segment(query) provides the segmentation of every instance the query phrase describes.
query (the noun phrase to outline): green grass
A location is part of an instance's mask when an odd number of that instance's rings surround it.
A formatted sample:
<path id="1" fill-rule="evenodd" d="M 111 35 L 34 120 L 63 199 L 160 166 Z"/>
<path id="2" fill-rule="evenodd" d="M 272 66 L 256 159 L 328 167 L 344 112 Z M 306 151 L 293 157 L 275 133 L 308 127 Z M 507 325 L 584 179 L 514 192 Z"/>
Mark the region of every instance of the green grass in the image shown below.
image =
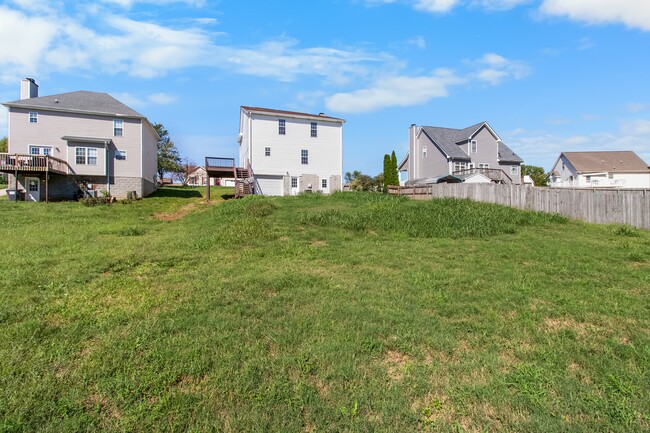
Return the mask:
<path id="1" fill-rule="evenodd" d="M 554 216 L 465 201 L 443 200 L 417 202 L 383 195 L 352 193 L 275 198 L 254 197 L 223 201 L 232 191 L 226 188 L 211 189 L 216 203 L 205 205 L 199 189 L 173 187 L 134 203 L 84 208 L 80 203 L 29 203 L 0 201 L 0 235 L 4 246 L 0 280 L 0 431 L 224 431 L 567 432 L 648 432 L 650 428 L 650 233 L 629 227 L 589 225 Z"/>

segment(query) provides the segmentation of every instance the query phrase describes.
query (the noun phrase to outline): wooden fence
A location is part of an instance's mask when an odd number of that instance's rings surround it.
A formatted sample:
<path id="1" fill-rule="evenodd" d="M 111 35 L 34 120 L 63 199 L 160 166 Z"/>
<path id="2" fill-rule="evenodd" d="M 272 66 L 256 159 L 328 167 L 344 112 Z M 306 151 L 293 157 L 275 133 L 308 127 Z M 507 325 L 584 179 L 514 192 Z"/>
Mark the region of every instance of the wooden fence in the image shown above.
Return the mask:
<path id="1" fill-rule="evenodd" d="M 542 188 L 526 186 L 479 183 L 471 184 L 459 183 L 457 184 L 441 184 L 413 187 L 389 186 L 389 193 L 409 196 L 415 199 L 426 199 L 446 197 L 455 198 L 465 198 L 476 201 L 495 203 L 516 208 L 561 214 L 573 219 L 602 224 L 625 224 L 650 230 L 650 190 L 614 189 Z"/>

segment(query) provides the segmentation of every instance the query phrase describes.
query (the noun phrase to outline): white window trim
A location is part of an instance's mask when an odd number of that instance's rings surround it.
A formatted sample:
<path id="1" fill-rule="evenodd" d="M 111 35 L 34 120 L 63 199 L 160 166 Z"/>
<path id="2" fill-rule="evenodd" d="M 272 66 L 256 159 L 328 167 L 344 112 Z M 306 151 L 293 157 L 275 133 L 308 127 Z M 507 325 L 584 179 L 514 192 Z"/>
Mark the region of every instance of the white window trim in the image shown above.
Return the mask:
<path id="1" fill-rule="evenodd" d="M 309 154 L 307 149 L 301 149 L 300 158 L 301 156 L 301 165 L 308 165 L 309 163 Z"/>
<path id="2" fill-rule="evenodd" d="M 478 163 L 478 168 L 481 169 L 489 169 L 490 167 L 489 168 L 489 163 Z"/>
<path id="3" fill-rule="evenodd" d="M 310 127 L 310 134 L 311 138 L 317 138 L 318 136 L 318 123 L 316 122 L 311 122 Z"/>
<path id="4" fill-rule="evenodd" d="M 124 123 L 122 119 L 114 119 L 113 122 L 113 136 L 118 137 L 123 137 L 124 135 Z M 120 134 L 119 135 L 116 133 L 118 129 L 120 130 Z M 118 128 L 118 124 L 120 125 Z"/>
<path id="5" fill-rule="evenodd" d="M 514 165 L 510 166 L 510 175 L 517 175 L 519 174 L 519 170 L 518 166 Z"/>
<path id="6" fill-rule="evenodd" d="M 477 140 L 471 140 L 470 143 L 470 153 L 477 153 L 478 149 L 478 145 Z"/>
<path id="7" fill-rule="evenodd" d="M 28 123 L 38 123 L 38 112 L 29 112 L 28 117 Z M 31 120 L 34 119 L 34 121 Z"/>
<path id="8" fill-rule="evenodd" d="M 278 134 L 281 135 L 286 135 L 286 119 L 278 119 Z"/>
<path id="9" fill-rule="evenodd" d="M 75 146 L 75 165 L 97 166 L 99 161 L 98 162 L 99 153 L 97 147 L 93 147 Z M 78 162 L 77 158 L 83 156 L 83 162 Z M 77 151 L 83 149 L 83 155 L 79 155 Z M 90 158 L 94 158 L 95 162 L 91 164 L 89 162 Z M 90 156 L 90 152 L 92 149 L 94 152 L 94 156 Z"/>
<path id="10" fill-rule="evenodd" d="M 291 184 L 290 182 L 291 188 L 298 188 L 298 177 L 291 177 Z M 294 185 L 295 182 L 295 187 Z"/>
<path id="11" fill-rule="evenodd" d="M 423 146 L 422 149 L 422 158 L 427 158 L 428 152 L 427 146 Z"/>
<path id="12" fill-rule="evenodd" d="M 270 157 L 271 155 L 271 147 L 265 147 L 264 154 L 266 157 Z"/>
<path id="13" fill-rule="evenodd" d="M 327 181 L 328 183 L 327 179 L 321 179 L 321 188 L 325 188 L 329 187 L 327 185 Z"/>
<path id="14" fill-rule="evenodd" d="M 28 153 L 31 155 L 39 155 L 43 156 L 45 155 L 49 155 L 51 156 L 53 152 L 53 147 L 51 146 L 37 145 L 28 145 Z M 32 153 L 32 149 L 39 149 L 39 153 L 36 154 Z M 49 153 L 42 153 L 43 148 L 44 149 L 49 149 Z"/>

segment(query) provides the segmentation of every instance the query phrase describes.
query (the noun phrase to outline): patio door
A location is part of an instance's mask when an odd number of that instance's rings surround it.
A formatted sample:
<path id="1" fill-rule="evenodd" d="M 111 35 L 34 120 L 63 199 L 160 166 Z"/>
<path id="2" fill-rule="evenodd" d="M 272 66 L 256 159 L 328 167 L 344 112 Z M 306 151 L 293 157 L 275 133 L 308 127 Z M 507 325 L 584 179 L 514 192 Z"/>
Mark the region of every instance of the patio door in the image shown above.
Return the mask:
<path id="1" fill-rule="evenodd" d="M 299 178 L 297 177 L 291 177 L 291 194 L 293 195 L 297 195 L 299 192 Z"/>
<path id="2" fill-rule="evenodd" d="M 25 177 L 26 185 L 26 201 L 40 202 L 40 179 L 36 177 Z"/>

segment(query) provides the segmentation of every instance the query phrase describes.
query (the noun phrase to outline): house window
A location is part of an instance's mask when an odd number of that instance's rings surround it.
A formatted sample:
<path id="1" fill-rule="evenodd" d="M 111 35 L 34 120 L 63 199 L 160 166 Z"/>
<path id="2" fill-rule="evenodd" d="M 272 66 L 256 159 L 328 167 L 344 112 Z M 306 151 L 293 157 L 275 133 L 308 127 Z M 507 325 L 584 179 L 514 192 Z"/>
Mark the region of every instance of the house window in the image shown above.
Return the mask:
<path id="1" fill-rule="evenodd" d="M 47 146 L 31 146 L 30 144 L 29 149 L 29 153 L 32 155 L 51 155 L 52 149 L 51 147 Z"/>
<path id="2" fill-rule="evenodd" d="M 76 160 L 76 164 L 83 165 L 97 165 L 97 148 L 76 147 L 76 154 L 75 152 Z"/>
<path id="3" fill-rule="evenodd" d="M 279 135 L 285 135 L 286 131 L 286 120 L 284 119 L 279 119 L 278 123 L 278 127 Z"/>
<path id="4" fill-rule="evenodd" d="M 311 137 L 317 137 L 317 122 L 311 122 Z"/>
<path id="5" fill-rule="evenodd" d="M 426 158 L 427 156 L 427 146 L 423 146 L 422 149 L 422 158 Z"/>
<path id="6" fill-rule="evenodd" d="M 115 156 L 116 159 L 119 160 L 126 160 L 127 158 L 127 151 L 123 150 L 117 150 Z"/>
<path id="7" fill-rule="evenodd" d="M 271 148 L 269 147 L 265 147 L 265 156 L 270 157 L 271 155 Z"/>
<path id="8" fill-rule="evenodd" d="M 563 171 L 565 170 L 565 165 L 564 161 L 563 161 L 561 166 Z"/>
<path id="9" fill-rule="evenodd" d="M 291 180 L 291 188 L 298 188 L 298 178 L 296 177 L 292 177 Z"/>
<path id="10" fill-rule="evenodd" d="M 613 179 L 614 178 L 614 174 L 612 173 L 608 173 L 608 177 L 609 179 Z"/>
<path id="11" fill-rule="evenodd" d="M 466 168 L 466 164 L 463 162 L 454 162 L 453 169 L 454 172 L 456 172 L 464 170 Z"/>
<path id="12" fill-rule="evenodd" d="M 308 164 L 308 150 L 304 149 L 302 149 L 301 152 L 301 164 L 306 165 Z"/>
<path id="13" fill-rule="evenodd" d="M 471 143 L 471 153 L 477 153 L 477 142 L 476 140 L 472 140 Z"/>
<path id="14" fill-rule="evenodd" d="M 518 175 L 518 166 L 510 166 L 510 174 L 513 175 Z"/>
<path id="15" fill-rule="evenodd" d="M 327 179 L 322 179 L 321 183 L 321 187 L 323 188 L 327 188 Z"/>
<path id="16" fill-rule="evenodd" d="M 30 112 L 29 115 L 29 123 L 37 123 L 38 121 L 38 113 L 34 112 Z"/>
<path id="17" fill-rule="evenodd" d="M 119 137 L 119 136 L 123 136 L 123 120 L 119 119 L 115 119 L 114 122 L 114 136 Z"/>
<path id="18" fill-rule="evenodd" d="M 488 169 L 489 167 L 489 163 L 478 163 L 478 168 L 481 169 Z"/>

